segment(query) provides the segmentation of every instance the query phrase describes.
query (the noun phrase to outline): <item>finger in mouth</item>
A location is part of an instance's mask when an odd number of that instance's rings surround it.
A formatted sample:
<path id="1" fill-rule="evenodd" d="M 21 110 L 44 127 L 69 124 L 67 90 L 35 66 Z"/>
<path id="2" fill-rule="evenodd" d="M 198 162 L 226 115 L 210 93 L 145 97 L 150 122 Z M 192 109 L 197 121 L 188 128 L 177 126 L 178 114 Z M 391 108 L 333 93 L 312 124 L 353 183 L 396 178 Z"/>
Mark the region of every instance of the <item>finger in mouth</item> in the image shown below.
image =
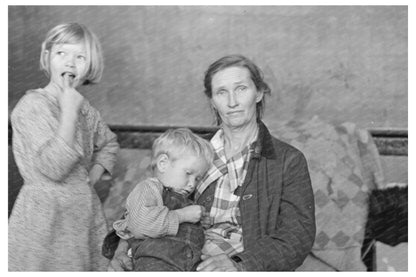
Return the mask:
<path id="1" fill-rule="evenodd" d="M 66 76 L 65 75 L 72 79 L 72 80 L 75 79 L 76 75 L 75 77 L 75 74 L 68 72 L 64 72 L 63 74 L 62 72 L 62 77 Z"/>

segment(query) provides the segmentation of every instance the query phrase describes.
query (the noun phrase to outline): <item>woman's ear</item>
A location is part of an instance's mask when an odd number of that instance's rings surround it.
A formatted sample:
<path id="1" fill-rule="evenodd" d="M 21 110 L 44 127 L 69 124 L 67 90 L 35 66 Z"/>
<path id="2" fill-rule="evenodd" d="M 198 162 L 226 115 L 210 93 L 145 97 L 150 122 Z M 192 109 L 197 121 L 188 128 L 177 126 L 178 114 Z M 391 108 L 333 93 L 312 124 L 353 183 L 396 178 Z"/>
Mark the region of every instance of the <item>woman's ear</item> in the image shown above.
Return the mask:
<path id="1" fill-rule="evenodd" d="M 209 99 L 210 105 L 213 111 L 216 111 L 216 109 L 212 98 Z"/>
<path id="2" fill-rule="evenodd" d="M 161 154 L 157 157 L 156 162 L 156 166 L 159 172 L 165 172 L 166 168 L 170 161 L 168 156 L 166 155 L 168 154 Z"/>
<path id="3" fill-rule="evenodd" d="M 214 104 L 212 98 L 210 100 L 210 106 L 215 118 L 215 121 L 217 125 L 220 125 L 222 121 L 221 117 L 220 117 L 219 113 Z"/>
<path id="4" fill-rule="evenodd" d="M 256 94 L 256 103 L 257 103 L 261 102 L 264 96 L 264 91 L 262 90 L 258 90 Z"/>

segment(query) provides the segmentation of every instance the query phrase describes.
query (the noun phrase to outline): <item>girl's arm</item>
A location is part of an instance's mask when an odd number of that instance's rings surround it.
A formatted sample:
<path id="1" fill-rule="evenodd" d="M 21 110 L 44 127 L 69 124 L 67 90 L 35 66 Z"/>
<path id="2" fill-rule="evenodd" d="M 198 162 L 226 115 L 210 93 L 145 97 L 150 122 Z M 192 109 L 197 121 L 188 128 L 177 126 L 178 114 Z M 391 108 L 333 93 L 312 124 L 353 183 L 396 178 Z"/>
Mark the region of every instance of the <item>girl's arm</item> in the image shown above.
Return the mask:
<path id="1" fill-rule="evenodd" d="M 93 185 L 98 181 L 99 181 L 101 177 L 105 171 L 104 167 L 99 164 L 94 164 L 91 168 L 89 172 L 89 176 L 90 184 Z"/>
<path id="2" fill-rule="evenodd" d="M 65 134 L 58 131 L 65 129 L 57 116 L 52 113 L 51 108 L 46 100 L 37 93 L 27 93 L 19 102 L 12 114 L 11 119 L 13 130 L 13 149 L 16 161 L 19 168 L 30 167 L 52 180 L 58 182 L 64 180 L 71 170 L 81 157 L 81 154 L 64 138 Z M 67 130 L 69 135 L 71 133 Z"/>
<path id="3" fill-rule="evenodd" d="M 102 120 L 100 115 L 98 111 L 94 111 L 97 113 L 97 122 L 95 131 L 94 144 L 94 151 L 92 159 L 92 166 L 90 170 L 90 180 L 92 184 L 98 181 L 104 173 L 112 174 L 113 168 L 116 161 L 116 156 L 119 149 L 119 145 L 117 141 L 117 137 Z"/>
<path id="4" fill-rule="evenodd" d="M 57 85 L 53 84 L 49 85 L 49 89 L 53 89 L 60 92 L 58 95 L 58 102 L 60 106 L 61 111 L 60 116 L 60 123 L 57 132 L 59 136 L 63 138 L 68 145 L 73 148 L 75 139 L 76 127 L 80 110 L 83 102 L 84 98 L 73 86 L 71 83 L 70 78 L 67 73 L 64 77 L 64 83 L 62 88 Z"/>
<path id="5" fill-rule="evenodd" d="M 74 147 L 75 133 L 76 129 L 76 125 L 78 118 L 78 111 L 66 111 L 61 113 L 60 118 L 60 122 L 57 133 L 66 143 L 69 146 L 73 148 Z"/>

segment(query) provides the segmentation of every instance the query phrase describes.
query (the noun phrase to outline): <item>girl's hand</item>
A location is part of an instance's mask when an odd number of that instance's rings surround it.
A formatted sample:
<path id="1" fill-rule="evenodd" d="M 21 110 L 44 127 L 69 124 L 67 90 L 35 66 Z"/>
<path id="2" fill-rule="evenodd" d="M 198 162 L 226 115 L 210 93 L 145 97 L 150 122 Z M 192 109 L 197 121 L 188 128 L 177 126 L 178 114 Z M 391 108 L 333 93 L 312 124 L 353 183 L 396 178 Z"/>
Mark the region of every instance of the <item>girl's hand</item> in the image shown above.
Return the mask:
<path id="1" fill-rule="evenodd" d="M 90 170 L 89 173 L 89 177 L 90 183 L 92 186 L 100 180 L 105 170 L 104 167 L 99 164 L 94 164 Z"/>
<path id="2" fill-rule="evenodd" d="M 84 98 L 83 97 L 75 88 L 76 86 L 79 82 L 80 81 L 76 79 L 72 79 L 69 74 L 65 74 L 63 77 L 64 79 L 63 86 L 61 89 L 60 97 L 58 98 L 61 109 L 63 114 L 70 113 L 74 113 L 78 114 L 78 113 L 80 109 Z"/>

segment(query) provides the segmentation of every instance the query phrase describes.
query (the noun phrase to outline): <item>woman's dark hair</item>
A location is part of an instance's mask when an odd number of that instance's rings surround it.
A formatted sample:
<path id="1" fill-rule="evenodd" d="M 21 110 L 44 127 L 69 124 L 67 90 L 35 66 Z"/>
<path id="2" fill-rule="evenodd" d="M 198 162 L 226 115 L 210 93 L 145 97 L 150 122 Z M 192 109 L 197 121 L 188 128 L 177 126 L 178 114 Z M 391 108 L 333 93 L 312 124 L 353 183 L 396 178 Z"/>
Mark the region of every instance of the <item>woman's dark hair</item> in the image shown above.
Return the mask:
<path id="1" fill-rule="evenodd" d="M 220 71 L 227 68 L 232 67 L 242 67 L 247 68 L 250 74 L 251 78 L 255 85 L 258 91 L 262 91 L 264 95 L 270 95 L 271 91 L 268 85 L 263 78 L 263 74 L 259 67 L 247 58 L 241 55 L 229 55 L 221 58 L 210 65 L 205 73 L 204 81 L 204 85 L 205 89 L 204 92 L 208 98 L 212 99 L 212 79 L 215 74 Z M 265 106 L 265 97 L 263 96 L 262 100 L 256 104 L 256 115 L 257 121 L 261 120 L 264 112 Z M 220 125 L 222 121 L 218 113 L 214 110 L 216 118 L 217 125 Z"/>

